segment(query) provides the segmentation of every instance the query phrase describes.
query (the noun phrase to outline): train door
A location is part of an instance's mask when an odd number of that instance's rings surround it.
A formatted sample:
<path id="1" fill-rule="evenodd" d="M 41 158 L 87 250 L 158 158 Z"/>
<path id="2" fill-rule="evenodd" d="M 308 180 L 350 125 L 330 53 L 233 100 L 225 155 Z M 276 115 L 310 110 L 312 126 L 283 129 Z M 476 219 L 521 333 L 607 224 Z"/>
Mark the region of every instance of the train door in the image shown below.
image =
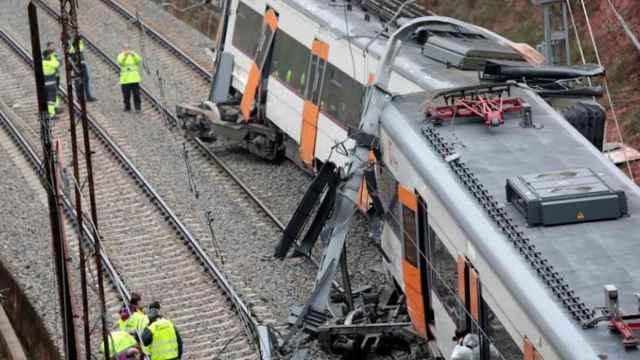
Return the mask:
<path id="1" fill-rule="evenodd" d="M 425 338 L 432 339 L 432 335 L 429 326 L 434 324 L 434 316 L 430 300 L 430 290 L 428 262 L 428 239 L 429 233 L 428 228 L 427 204 L 415 193 L 399 185 L 399 199 L 402 206 L 403 250 L 402 268 L 407 307 L 412 322 L 417 331 Z"/>
<path id="2" fill-rule="evenodd" d="M 491 344 L 488 336 L 489 330 L 487 312 L 482 297 L 482 287 L 476 270 L 463 256 L 459 256 L 457 260 L 458 272 L 458 295 L 464 307 L 463 315 L 461 318 L 460 328 L 468 329 L 471 333 L 477 334 L 479 339 L 479 360 L 492 360 Z"/>
<path id="3" fill-rule="evenodd" d="M 273 42 L 278 26 L 278 18 L 276 13 L 273 9 L 268 8 L 265 13 L 263 20 L 262 30 L 254 57 L 254 61 L 251 65 L 240 106 L 241 113 L 245 122 L 249 121 L 251 116 L 251 112 L 256 96 L 258 89 L 263 81 L 263 70 L 271 52 Z"/>
<path id="4" fill-rule="evenodd" d="M 324 84 L 324 80 L 330 46 L 326 43 L 316 39 L 312 42 L 311 53 L 306 77 L 307 79 L 304 94 L 304 100 L 302 126 L 300 141 L 299 154 L 300 159 L 306 167 L 311 168 L 314 162 L 317 133 L 317 129 L 320 107 L 320 101 Z"/>

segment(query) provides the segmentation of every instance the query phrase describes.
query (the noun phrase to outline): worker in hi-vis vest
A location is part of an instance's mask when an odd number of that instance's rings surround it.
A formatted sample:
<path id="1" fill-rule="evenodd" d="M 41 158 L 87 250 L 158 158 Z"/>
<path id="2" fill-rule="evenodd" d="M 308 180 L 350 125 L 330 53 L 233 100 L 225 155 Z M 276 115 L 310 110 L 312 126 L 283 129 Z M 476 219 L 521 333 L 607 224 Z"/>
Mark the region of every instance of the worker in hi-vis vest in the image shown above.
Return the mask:
<path id="1" fill-rule="evenodd" d="M 120 73 L 119 80 L 122 91 L 124 103 L 124 111 L 128 113 L 131 109 L 130 101 L 132 95 L 136 112 L 141 112 L 140 84 L 141 80 L 140 65 L 142 61 L 142 57 L 132 50 L 130 49 L 128 44 L 124 44 L 124 50 L 118 55 L 117 62 L 120 68 Z"/>
<path id="2" fill-rule="evenodd" d="M 159 303 L 151 304 L 148 313 L 150 324 L 142 334 L 142 344 L 148 347 L 149 351 L 150 360 L 177 360 L 181 359 L 183 351 L 183 345 L 181 337 L 178 331 L 175 327 L 172 321 L 163 317 L 160 313 L 159 308 Z"/>
<path id="3" fill-rule="evenodd" d="M 141 295 L 132 291 L 129 305 L 124 305 L 119 312 L 120 319 L 118 321 L 118 326 L 119 330 L 133 334 L 134 338 L 139 339 L 141 336 L 144 330 L 149 324 L 149 319 L 144 312 L 141 302 Z M 141 346 L 142 353 L 148 354 L 148 348 Z"/>
<path id="4" fill-rule="evenodd" d="M 137 347 L 137 342 L 132 335 L 124 331 L 117 330 L 111 332 L 108 337 L 109 345 L 109 356 L 111 360 L 135 360 L 139 358 L 140 352 Z M 99 349 L 100 353 L 104 353 L 104 342 L 101 342 Z"/>
<path id="5" fill-rule="evenodd" d="M 56 78 L 60 64 L 57 59 L 53 50 L 47 49 L 42 53 L 42 62 L 45 84 L 45 88 L 48 114 L 50 118 L 56 118 L 56 109 L 57 91 L 58 91 Z"/>
<path id="6" fill-rule="evenodd" d="M 60 106 L 60 98 L 59 94 L 60 84 L 60 67 L 58 67 L 55 74 L 56 84 L 56 90 L 55 105 L 57 113 L 62 113 Z M 55 46 L 53 42 L 47 42 L 46 50 L 50 50 L 50 55 L 48 55 L 48 58 L 52 58 L 60 64 L 60 59 L 56 51 Z"/>
<path id="7" fill-rule="evenodd" d="M 90 84 L 90 76 L 88 64 L 86 63 L 84 54 L 85 46 L 84 41 L 81 37 L 78 41 L 79 45 L 79 50 L 78 54 L 80 62 L 81 68 L 81 77 L 83 85 L 85 97 L 86 101 L 92 102 L 98 100 L 92 96 Z M 74 45 L 72 41 L 69 48 L 69 54 L 75 55 L 76 50 Z M 80 84 L 77 82 L 74 84 L 76 89 L 76 93 L 79 99 L 79 92 Z"/>

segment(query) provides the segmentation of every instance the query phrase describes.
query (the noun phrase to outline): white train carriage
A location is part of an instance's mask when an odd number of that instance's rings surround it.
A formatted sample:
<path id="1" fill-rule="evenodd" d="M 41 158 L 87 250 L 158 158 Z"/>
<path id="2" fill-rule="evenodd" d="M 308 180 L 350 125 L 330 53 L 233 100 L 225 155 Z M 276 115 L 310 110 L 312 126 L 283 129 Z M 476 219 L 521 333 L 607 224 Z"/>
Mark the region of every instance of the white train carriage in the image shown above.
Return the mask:
<path id="1" fill-rule="evenodd" d="M 489 81 L 519 80 L 531 84 L 537 91 L 514 90 L 533 112 L 532 120 L 556 131 L 553 140 L 570 142 L 583 157 L 570 155 L 577 165 L 598 168 L 636 198 L 637 192 L 616 170 L 554 110 L 540 96 L 555 104 L 560 97 L 583 98 L 597 94 L 597 89 L 552 88 L 556 81 L 598 75 L 603 71 L 597 67 L 571 68 L 534 68 L 527 64 L 536 54 L 524 45 L 511 42 L 487 30 L 446 18 L 437 18 L 415 32 L 415 38 L 396 55 L 387 91 L 396 94 L 420 94 L 395 97 L 381 116 L 380 143 L 382 157 L 378 161 L 376 175 L 386 212 L 381 241 L 386 268 L 405 293 L 410 316 L 416 332 L 425 338 L 436 356 L 449 359 L 454 344 L 451 339 L 455 329 L 465 328 L 479 335 L 482 345 L 481 359 L 596 359 L 598 353 L 608 353 L 622 360 L 634 357 L 611 346 L 614 341 L 598 331 L 581 330 L 570 314 L 577 318 L 590 311 L 582 304 L 568 311 L 538 277 L 523 257 L 454 175 L 436 151 L 424 138 L 422 123 L 428 99 L 439 90 L 480 84 Z M 389 34 L 385 25 L 362 10 L 342 2 L 307 0 L 230 0 L 223 50 L 233 56 L 231 85 L 235 93 L 242 94 L 240 122 L 251 122 L 257 111 L 264 110 L 263 125 L 274 129 L 298 150 L 291 157 L 311 169 L 317 161 L 343 165 L 348 155 L 334 149 L 343 142 L 347 148 L 354 146 L 346 130 L 359 127 L 364 90 L 373 80 Z M 486 176 L 491 170 L 490 161 L 478 161 L 471 166 L 482 173 L 480 178 L 497 181 L 489 188 L 494 193 L 504 186 L 505 178 L 526 169 L 518 166 L 526 163 L 532 171 L 550 171 L 555 166 L 567 166 L 563 161 L 537 167 L 530 161 L 520 162 L 517 158 L 528 151 L 517 145 L 549 146 L 541 135 L 522 141 L 511 120 L 505 120 L 503 128 L 512 130 L 509 136 L 501 137 L 484 129 L 463 131 L 464 139 L 457 139 L 455 130 L 445 135 L 447 141 L 473 147 L 485 152 L 473 156 L 474 160 L 495 155 L 511 167 L 498 166 L 504 176 Z M 597 128 L 580 132 L 598 147 Z M 502 154 L 496 154 L 501 143 L 507 150 Z M 483 141 L 496 142 L 493 146 L 481 146 Z M 604 284 L 590 283 L 589 290 Z M 620 219 L 616 226 L 630 226 Z M 575 228 L 574 236 L 578 237 L 582 229 Z M 545 228 L 543 237 L 554 232 Z M 542 155 L 536 158 L 543 163 L 547 159 Z M 572 232 L 561 227 L 560 233 Z"/>

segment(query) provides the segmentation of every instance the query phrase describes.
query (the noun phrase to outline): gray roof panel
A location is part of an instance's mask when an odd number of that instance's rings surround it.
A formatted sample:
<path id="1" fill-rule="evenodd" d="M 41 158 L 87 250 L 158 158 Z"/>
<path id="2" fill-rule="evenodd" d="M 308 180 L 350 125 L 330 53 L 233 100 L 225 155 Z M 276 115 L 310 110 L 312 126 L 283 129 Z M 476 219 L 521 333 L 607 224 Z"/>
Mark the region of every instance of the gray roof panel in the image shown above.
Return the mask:
<path id="1" fill-rule="evenodd" d="M 640 279 L 639 252 L 640 236 L 637 231 L 640 227 L 640 189 L 589 143 L 558 114 L 532 92 L 516 88 L 511 94 L 523 97 L 532 107 L 534 123 L 544 125 L 542 129 L 526 129 L 519 126 L 520 118 L 507 117 L 503 126 L 496 128 L 487 128 L 480 120 L 458 119 L 453 124 L 446 123 L 437 129 L 447 141 L 454 143 L 461 158 L 485 186 L 502 204 L 506 204 L 505 184 L 508 177 L 540 172 L 558 171 L 583 167 L 591 169 L 614 190 L 624 190 L 628 199 L 629 216 L 618 219 L 566 225 L 528 227 L 523 215 L 512 205 L 506 205 L 507 211 L 542 253 L 588 306 L 596 307 L 604 305 L 603 288 L 605 284 L 616 284 L 620 293 L 620 301 L 623 311 L 629 313 L 635 312 L 639 309 L 634 294 L 640 291 Z M 620 336 L 610 336 L 601 329 L 584 330 L 590 340 L 602 351 L 607 351 L 612 359 L 638 359 L 638 352 L 624 352 Z M 420 115 L 425 110 L 420 107 L 429 95 L 424 93 L 396 97 L 393 104 L 412 123 L 411 130 L 419 133 L 424 121 Z M 452 172 L 451 181 L 463 186 Z M 431 147 L 425 138 L 424 147 Z"/>

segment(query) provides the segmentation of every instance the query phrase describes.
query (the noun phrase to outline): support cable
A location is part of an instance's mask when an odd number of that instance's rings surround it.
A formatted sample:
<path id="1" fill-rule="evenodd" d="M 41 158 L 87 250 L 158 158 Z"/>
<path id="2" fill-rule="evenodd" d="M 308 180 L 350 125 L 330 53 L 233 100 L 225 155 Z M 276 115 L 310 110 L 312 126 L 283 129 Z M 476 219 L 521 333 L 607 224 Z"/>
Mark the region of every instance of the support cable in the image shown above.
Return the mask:
<path id="1" fill-rule="evenodd" d="M 578 33 L 578 29 L 577 26 L 571 6 L 569 0 L 565 0 L 567 6 L 571 21 L 573 27 L 577 45 L 583 65 L 587 63 L 585 58 L 581 40 Z M 589 77 L 589 81 L 591 84 L 591 81 Z"/>
<path id="2" fill-rule="evenodd" d="M 626 150 L 624 146 L 625 144 L 624 138 L 622 133 L 617 115 L 612 98 L 608 83 L 606 75 L 604 78 L 604 86 L 607 97 L 608 102 L 616 127 L 616 131 L 619 138 L 623 146 L 622 148 L 625 162 L 630 178 L 634 181 L 634 175 L 630 165 L 629 159 Z M 598 65 L 603 66 L 600 58 L 598 49 L 594 35 L 591 25 L 590 20 L 585 4 L 584 0 L 580 0 L 581 5 L 585 18 L 588 30 Z M 605 132 L 604 137 L 606 143 L 606 120 L 605 123 Z"/>
<path id="3" fill-rule="evenodd" d="M 225 263 L 225 257 L 222 248 L 218 242 L 216 238 L 214 229 L 213 225 L 215 218 L 213 214 L 213 210 L 208 210 L 205 214 L 206 221 L 208 226 L 211 238 L 212 249 L 213 249 L 216 257 L 220 259 L 221 264 L 224 265 Z"/>
<path id="4" fill-rule="evenodd" d="M 640 51 L 640 42 L 628 25 L 624 18 L 619 14 L 611 0 L 607 0 L 613 12 L 617 18 L 621 25 L 623 29 L 632 42 L 636 48 Z"/>
<path id="5" fill-rule="evenodd" d="M 193 172 L 191 161 L 189 156 L 189 152 L 186 146 L 186 141 L 183 145 L 183 156 L 186 168 L 186 172 L 185 174 L 187 182 L 189 187 L 189 191 L 194 194 L 195 198 L 198 199 L 199 197 L 199 193 L 196 182 L 194 177 Z"/>

